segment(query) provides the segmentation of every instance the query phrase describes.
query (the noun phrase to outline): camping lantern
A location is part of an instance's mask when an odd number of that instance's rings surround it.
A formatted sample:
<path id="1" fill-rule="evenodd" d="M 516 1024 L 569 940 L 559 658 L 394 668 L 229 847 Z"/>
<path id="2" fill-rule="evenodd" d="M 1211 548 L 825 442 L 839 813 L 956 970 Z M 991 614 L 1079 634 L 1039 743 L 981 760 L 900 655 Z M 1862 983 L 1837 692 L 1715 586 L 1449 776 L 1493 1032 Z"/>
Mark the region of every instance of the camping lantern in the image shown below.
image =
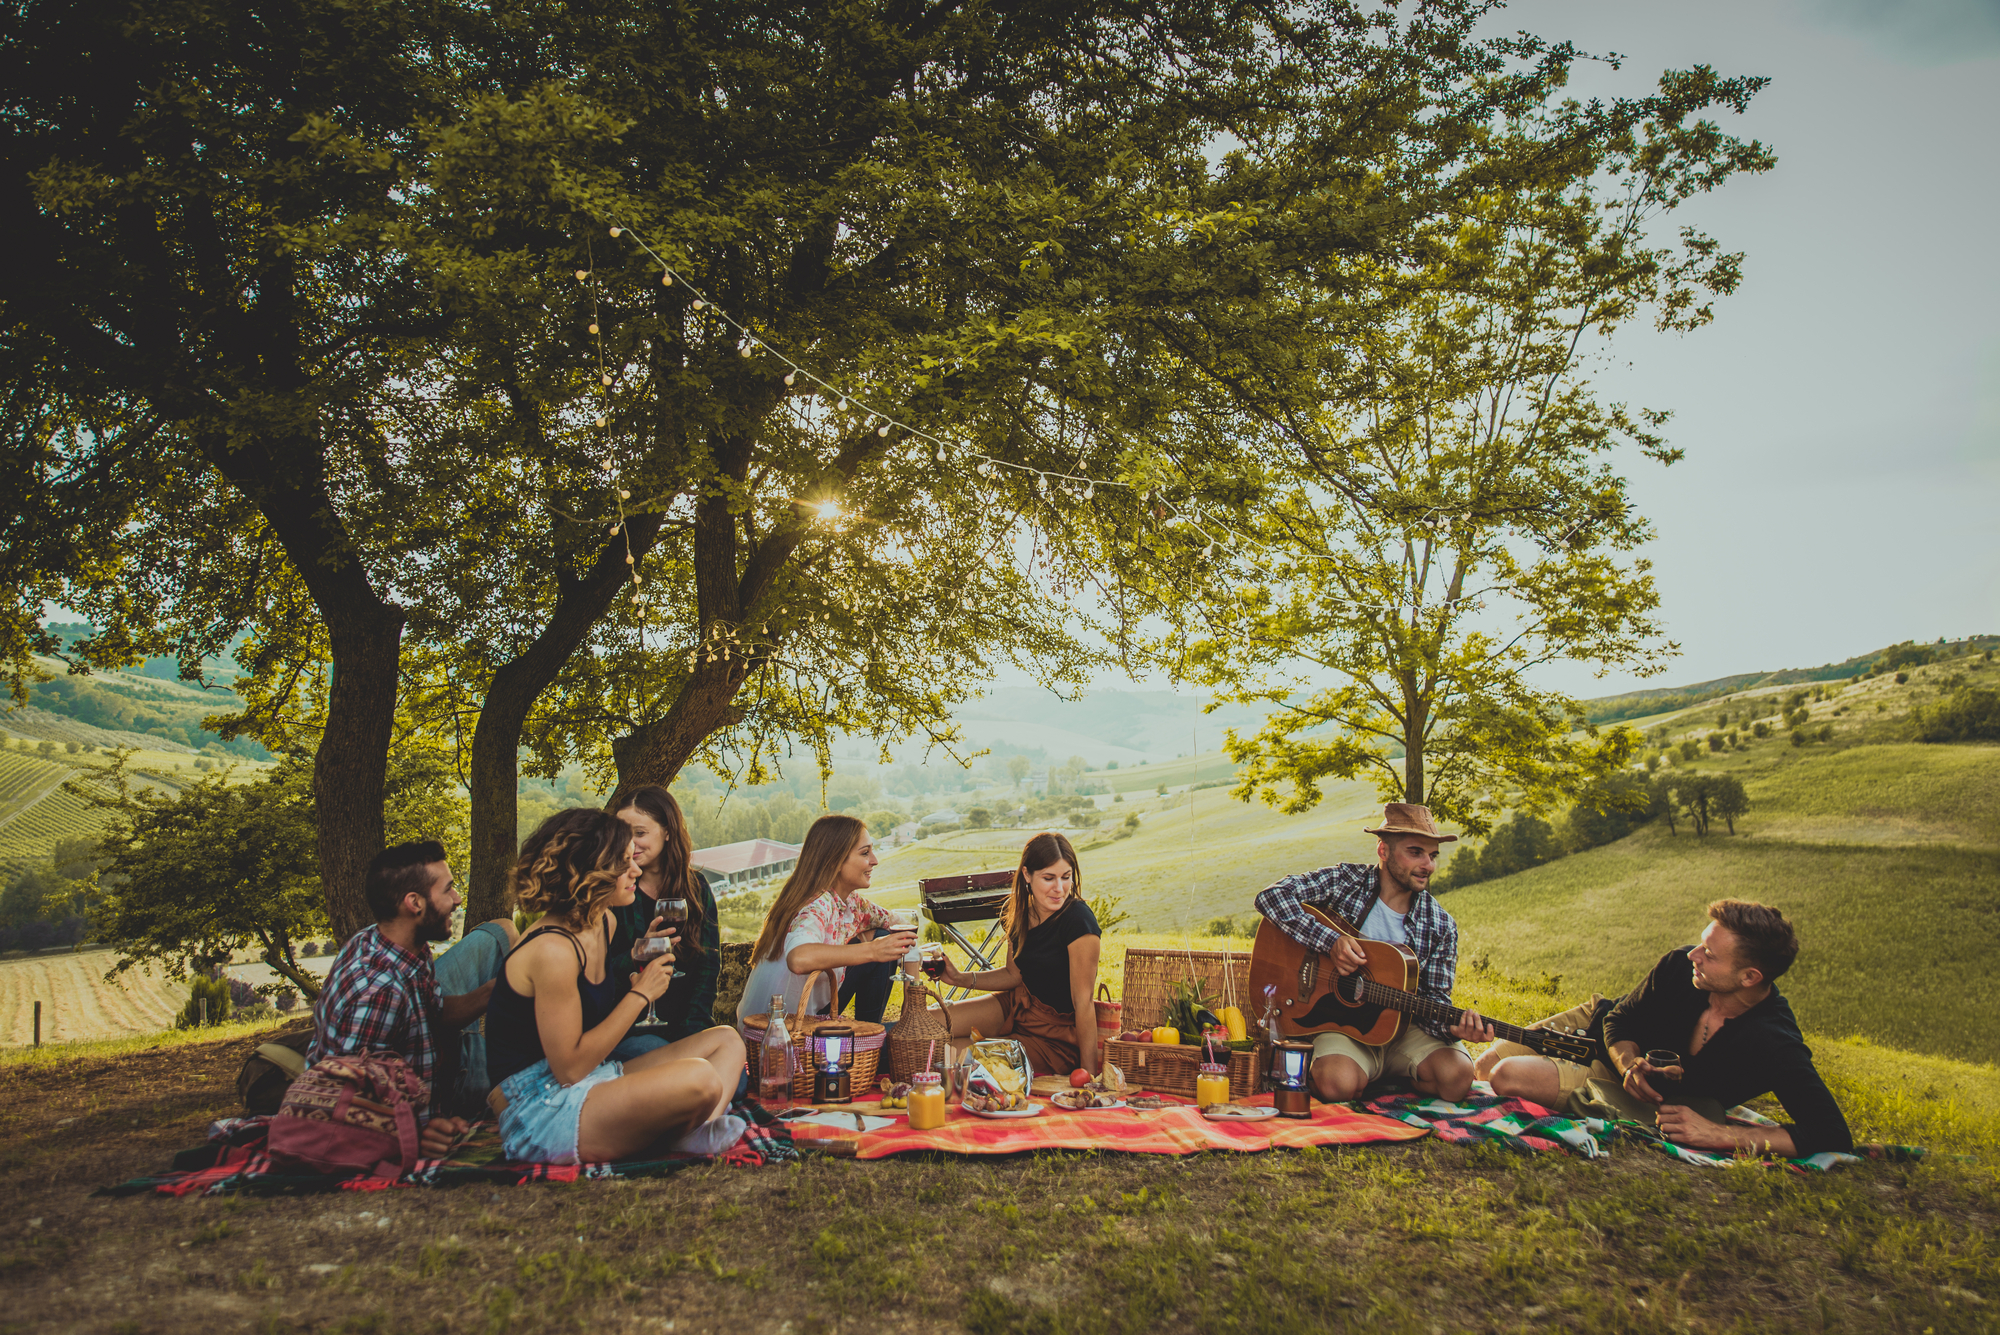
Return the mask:
<path id="1" fill-rule="evenodd" d="M 851 1102 L 851 1071 L 845 1059 L 847 1045 L 852 1039 L 854 1030 L 849 1026 L 830 1025 L 818 1027 L 809 1040 L 818 1050 L 814 1083 L 814 1102 L 824 1104 L 843 1104 Z"/>
<path id="2" fill-rule="evenodd" d="M 1274 1041 L 1271 1046 L 1272 1060 L 1269 1075 L 1274 1107 L 1281 1116 L 1302 1119 L 1310 1118 L 1309 1069 L 1312 1049 L 1308 1043 Z"/>

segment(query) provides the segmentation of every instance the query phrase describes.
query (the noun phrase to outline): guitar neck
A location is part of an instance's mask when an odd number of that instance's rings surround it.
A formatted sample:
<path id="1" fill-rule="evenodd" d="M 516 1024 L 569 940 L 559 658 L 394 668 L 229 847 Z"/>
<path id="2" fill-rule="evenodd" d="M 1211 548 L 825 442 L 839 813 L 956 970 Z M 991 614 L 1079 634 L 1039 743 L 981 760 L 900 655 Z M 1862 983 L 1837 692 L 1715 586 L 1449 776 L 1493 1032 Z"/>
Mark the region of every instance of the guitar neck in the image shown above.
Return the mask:
<path id="1" fill-rule="evenodd" d="M 1464 1018 L 1464 1010 L 1364 978 L 1361 999 L 1367 1003 L 1400 1011 L 1417 1019 L 1436 1021 L 1447 1026 L 1456 1025 Z M 1497 1037 L 1529 1047 L 1538 1047 L 1540 1035 L 1532 1031 L 1482 1015 L 1482 1021 L 1493 1029 Z"/>

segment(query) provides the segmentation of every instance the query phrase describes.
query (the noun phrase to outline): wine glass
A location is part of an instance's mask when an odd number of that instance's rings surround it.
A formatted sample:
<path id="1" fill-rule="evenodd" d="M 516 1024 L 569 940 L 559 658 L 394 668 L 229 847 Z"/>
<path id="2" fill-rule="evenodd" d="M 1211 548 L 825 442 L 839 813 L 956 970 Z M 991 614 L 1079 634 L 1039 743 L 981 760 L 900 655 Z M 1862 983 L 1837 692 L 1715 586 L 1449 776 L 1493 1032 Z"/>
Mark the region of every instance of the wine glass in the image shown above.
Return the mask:
<path id="1" fill-rule="evenodd" d="M 670 956 L 674 942 L 664 936 L 638 938 L 633 944 L 631 955 L 634 962 L 642 966 L 653 959 Z M 656 1012 L 657 999 L 649 998 L 645 1017 L 642 1022 L 649 1025 L 658 1023 Z M 686 907 L 683 900 L 683 912 Z"/>

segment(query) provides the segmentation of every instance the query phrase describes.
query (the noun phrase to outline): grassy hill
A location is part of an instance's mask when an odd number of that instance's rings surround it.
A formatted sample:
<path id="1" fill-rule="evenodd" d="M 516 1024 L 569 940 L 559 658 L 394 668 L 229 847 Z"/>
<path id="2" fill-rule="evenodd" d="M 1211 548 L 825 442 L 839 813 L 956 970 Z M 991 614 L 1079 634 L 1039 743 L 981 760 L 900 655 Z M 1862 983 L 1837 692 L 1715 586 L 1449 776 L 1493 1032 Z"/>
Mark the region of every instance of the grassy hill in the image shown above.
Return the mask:
<path id="1" fill-rule="evenodd" d="M 1833 742 L 1794 748 L 1783 733 L 1691 762 L 1699 771 L 1735 774 L 1744 783 L 1753 807 L 1732 837 L 1717 826 L 1705 839 L 1654 824 L 1616 843 L 1449 894 L 1445 902 L 1464 928 L 1466 957 L 1483 955 L 1514 975 L 1559 974 L 1574 989 L 1620 992 L 1669 947 L 1691 941 L 1705 921 L 1705 903 L 1726 896 L 1775 902 L 1799 923 L 1805 951 L 1783 985 L 1811 1031 L 1985 1063 L 2000 1059 L 2000 1031 L 1990 1020 L 2000 987 L 1993 961 L 2000 952 L 2000 745 L 1921 745 L 1906 741 L 1908 708 L 1929 699 L 1960 669 L 1944 665 L 1916 670 L 1907 684 L 1876 678 L 1812 706 L 1814 728 L 1824 720 L 1836 728 Z M 1666 718 L 1669 736 L 1705 736 L 1725 699 Z M 1991 664 L 1968 674 L 2000 677 Z"/>

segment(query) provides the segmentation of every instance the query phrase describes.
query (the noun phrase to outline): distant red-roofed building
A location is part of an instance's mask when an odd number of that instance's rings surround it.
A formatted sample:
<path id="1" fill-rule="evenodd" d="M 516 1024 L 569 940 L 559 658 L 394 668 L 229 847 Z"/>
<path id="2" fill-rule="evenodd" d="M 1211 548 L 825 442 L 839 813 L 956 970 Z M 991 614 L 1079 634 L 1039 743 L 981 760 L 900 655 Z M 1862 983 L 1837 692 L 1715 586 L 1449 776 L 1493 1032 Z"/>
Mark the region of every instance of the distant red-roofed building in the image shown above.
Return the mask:
<path id="1" fill-rule="evenodd" d="M 795 865 L 801 847 L 760 838 L 694 851 L 691 859 L 693 867 L 723 876 L 730 885 L 747 884 L 790 871 Z"/>

